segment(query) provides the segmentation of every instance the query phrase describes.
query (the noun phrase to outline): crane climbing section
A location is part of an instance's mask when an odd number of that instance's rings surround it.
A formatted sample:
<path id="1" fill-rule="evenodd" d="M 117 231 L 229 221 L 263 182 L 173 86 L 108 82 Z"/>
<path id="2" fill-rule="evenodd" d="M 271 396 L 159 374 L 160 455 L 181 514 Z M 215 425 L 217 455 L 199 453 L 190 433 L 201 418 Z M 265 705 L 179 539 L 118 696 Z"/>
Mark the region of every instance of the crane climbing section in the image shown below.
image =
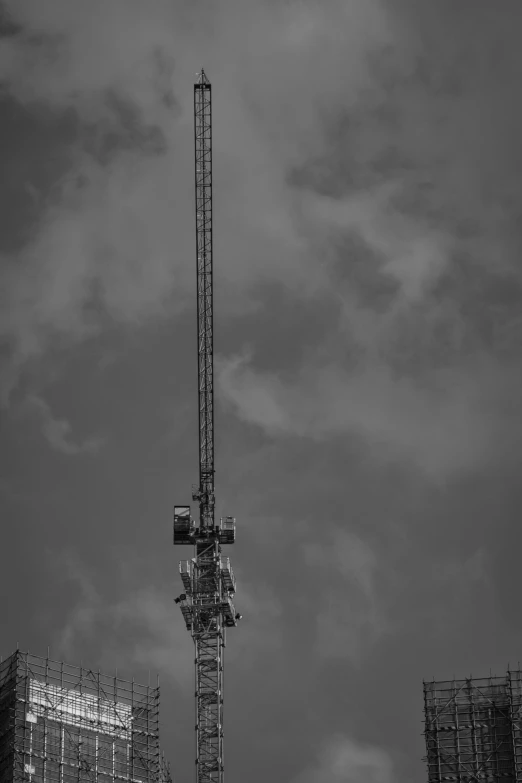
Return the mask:
<path id="1" fill-rule="evenodd" d="M 190 506 L 174 506 L 174 544 L 194 546 L 194 558 L 180 562 L 180 571 L 184 592 L 174 600 L 180 607 L 187 628 L 191 633 L 195 646 L 196 690 L 196 783 L 224 783 L 223 732 L 223 673 L 226 629 L 236 626 L 242 615 L 236 612 L 233 601 L 237 584 L 228 558 L 222 554 L 222 546 L 235 543 L 235 518 L 226 516 L 215 522 L 214 455 L 213 331 L 213 258 L 212 223 L 212 146 L 211 85 L 203 69 L 194 87 L 197 293 L 198 383 L 199 425 L 199 483 L 193 488 L 192 499 L 200 505 L 196 519 L 192 516 Z"/>

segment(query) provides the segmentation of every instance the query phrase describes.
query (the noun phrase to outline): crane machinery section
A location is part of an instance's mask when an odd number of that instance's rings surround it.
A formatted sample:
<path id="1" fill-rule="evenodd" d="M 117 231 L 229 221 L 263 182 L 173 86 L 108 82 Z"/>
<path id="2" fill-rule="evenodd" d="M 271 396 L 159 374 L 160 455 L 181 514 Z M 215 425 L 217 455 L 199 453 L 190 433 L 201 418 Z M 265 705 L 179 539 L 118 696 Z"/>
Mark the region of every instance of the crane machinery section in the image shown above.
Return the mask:
<path id="1" fill-rule="evenodd" d="M 199 485 L 193 487 L 192 500 L 199 502 L 199 517 L 196 521 L 191 515 L 191 506 L 174 506 L 174 545 L 194 545 L 194 558 L 180 562 L 180 570 L 184 591 L 175 601 L 179 604 L 187 628 L 191 633 L 195 646 L 196 686 L 196 783 L 224 783 L 223 744 L 223 657 L 226 628 L 236 626 L 241 616 L 236 612 L 232 601 L 237 587 L 229 558 L 222 555 L 222 545 L 235 543 L 235 518 L 222 517 L 217 525 L 215 521 L 214 458 L 213 339 L 212 143 L 211 108 L 211 85 L 202 69 L 194 88 L 197 284 L 199 437 Z"/>

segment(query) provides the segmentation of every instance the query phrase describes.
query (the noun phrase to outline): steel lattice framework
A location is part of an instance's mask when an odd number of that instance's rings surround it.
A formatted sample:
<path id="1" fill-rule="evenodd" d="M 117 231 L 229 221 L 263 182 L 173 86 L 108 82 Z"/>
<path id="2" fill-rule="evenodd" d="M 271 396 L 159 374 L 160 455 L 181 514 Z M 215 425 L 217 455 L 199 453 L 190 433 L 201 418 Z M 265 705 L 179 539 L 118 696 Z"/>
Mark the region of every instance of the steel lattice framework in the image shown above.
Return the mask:
<path id="1" fill-rule="evenodd" d="M 443 682 L 424 682 L 425 716 L 425 732 L 429 783 L 441 783 L 445 781 L 457 781 L 461 783 L 522 783 L 522 672 L 509 670 L 505 677 L 473 678 Z"/>
<path id="2" fill-rule="evenodd" d="M 169 768 L 160 752 L 159 741 L 159 688 L 140 684 L 81 667 L 19 651 L 0 663 L 0 783 L 120 783 L 124 781 L 135 783 L 172 783 Z"/>
<path id="3" fill-rule="evenodd" d="M 197 281 L 198 355 L 199 431 L 200 485 L 193 498 L 200 500 L 200 528 L 212 529 L 214 525 L 214 420 L 213 397 L 213 273 L 212 264 L 213 252 L 212 229 L 212 136 L 211 113 L 211 86 L 203 71 L 199 80 L 194 86 L 196 227 Z"/>
<path id="4" fill-rule="evenodd" d="M 190 506 L 174 506 L 174 544 L 194 545 L 195 555 L 192 560 L 180 562 L 181 576 L 185 591 L 175 601 L 180 604 L 187 629 L 191 632 L 195 645 L 196 685 L 196 783 L 224 783 L 223 744 L 223 655 L 225 644 L 225 628 L 236 626 L 241 616 L 235 612 L 232 600 L 235 590 L 235 579 L 228 559 L 221 554 L 221 545 L 235 543 L 235 518 L 225 517 L 215 524 L 214 459 L 213 342 L 212 142 L 211 107 L 211 84 L 202 70 L 194 89 L 196 221 L 198 356 L 199 444 L 199 485 L 193 489 L 192 499 L 199 502 L 199 524 L 191 517 Z"/>

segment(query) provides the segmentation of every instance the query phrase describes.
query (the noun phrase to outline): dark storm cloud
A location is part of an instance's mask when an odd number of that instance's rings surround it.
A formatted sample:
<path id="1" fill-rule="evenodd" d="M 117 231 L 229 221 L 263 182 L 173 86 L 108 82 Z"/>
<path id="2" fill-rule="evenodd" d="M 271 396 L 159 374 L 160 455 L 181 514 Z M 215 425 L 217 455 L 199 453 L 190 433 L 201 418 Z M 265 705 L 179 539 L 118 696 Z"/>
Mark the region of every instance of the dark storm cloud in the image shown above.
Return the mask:
<path id="1" fill-rule="evenodd" d="M 296 407 L 309 409 L 317 431 L 339 428 L 395 450 L 435 474 L 476 465 L 512 421 L 490 424 L 515 376 L 505 359 L 517 337 L 519 321 L 512 289 L 519 286 L 516 225 L 517 116 L 512 116 L 515 63 L 497 51 L 508 24 L 497 19 L 486 29 L 483 8 L 471 22 L 477 34 L 467 38 L 465 10 L 450 25 L 447 8 L 415 14 L 408 5 L 354 4 L 352 11 L 332 2 L 329 14 L 318 14 L 314 5 L 289 7 L 272 17 L 251 11 L 272 45 L 270 62 L 240 50 L 251 89 L 245 106 L 236 78 L 226 83 L 223 110 L 245 154 L 228 175 L 228 187 L 248 193 L 248 222 L 237 213 L 238 199 L 222 198 L 224 223 L 235 221 L 223 254 L 228 290 L 240 292 L 245 283 L 274 279 L 330 300 L 339 313 L 341 340 L 353 341 L 359 367 L 344 377 L 321 357 L 310 355 L 286 394 L 295 401 L 311 373 L 332 398 L 339 415 L 321 424 L 321 413 L 333 407 L 320 393 Z M 19 255 L 15 268 L 8 268 L 3 333 L 13 346 L 15 365 L 43 349 L 54 332 L 89 336 L 98 324 L 92 296 L 115 319 L 134 322 L 151 316 L 186 289 L 179 250 L 189 244 L 183 228 L 187 201 L 170 188 L 170 170 L 188 171 L 175 138 L 185 128 L 170 86 L 175 61 L 180 72 L 187 58 L 178 30 L 191 25 L 185 16 L 174 34 L 159 23 L 177 17 L 164 3 L 144 27 L 139 5 L 127 5 L 124 43 L 113 46 L 119 15 L 112 11 L 97 28 L 95 12 L 88 27 L 78 10 L 57 1 L 42 12 L 31 2 L 9 9 L 26 33 L 5 39 L 1 50 L 5 85 L 12 94 L 30 105 L 43 100 L 54 106 L 71 106 L 106 139 L 113 124 L 115 155 L 102 166 L 91 153 L 77 155 L 76 176 L 63 183 L 54 203 L 43 213 L 35 239 Z M 282 380 L 250 373 L 241 380 L 238 363 L 223 388 L 244 415 L 264 425 L 260 393 L 288 430 L 306 433 L 310 428 L 287 417 L 276 391 Z M 149 149 L 138 134 L 125 150 L 126 125 L 160 133 L 165 146 Z M 237 9 L 232 6 L 212 21 L 214 37 L 233 35 L 226 23 Z M 348 17 L 363 39 L 350 48 L 337 29 Z M 309 59 L 327 41 L 332 55 L 320 68 Z M 338 100 L 336 75 L 325 76 L 335 66 L 345 68 L 342 98 Z M 262 264 L 251 257 L 259 230 L 265 239 Z M 307 97 L 288 112 L 288 92 L 300 88 Z M 412 407 L 419 409 L 409 436 L 406 421 L 394 426 Z M 286 177 L 299 170 L 306 187 L 291 188 Z M 370 418 L 382 418 L 372 426 L 356 402 L 359 388 Z M 93 64 L 88 35 L 97 30 L 97 60 Z M 366 50 L 377 51 L 371 68 L 363 58 Z M 132 48 L 132 60 L 122 58 L 118 46 Z M 125 120 L 117 108 L 126 102 L 132 118 Z M 499 387 L 492 390 L 484 378 L 496 374 Z M 247 389 L 251 382 L 264 391 L 253 395 Z M 336 356 L 341 343 L 332 342 L 327 348 Z M 322 170 L 320 188 L 313 171 Z M 495 356 L 500 341 L 503 363 Z M 454 438 L 456 420 L 463 432 Z M 422 427 L 433 421 L 436 433 Z M 265 122 L 256 112 L 263 106 Z M 140 271 L 147 258 L 147 275 Z"/>
<path id="2" fill-rule="evenodd" d="M 339 340 L 332 339 L 288 377 L 260 371 L 240 357 L 223 365 L 222 389 L 241 415 L 273 432 L 313 436 L 343 432 L 363 438 L 374 453 L 411 462 L 437 480 L 494 462 L 518 443 L 519 350 L 521 277 L 519 228 L 520 117 L 517 98 L 518 48 L 503 43 L 511 37 L 509 16 L 479 4 L 478 12 L 461 5 L 453 23 L 450 6 L 398 6 L 396 40 L 373 58 L 373 82 L 349 107 L 340 103 L 325 133 L 332 144 L 301 167 L 297 181 L 305 194 L 310 240 L 329 268 L 333 303 L 339 310 Z"/>
<path id="3" fill-rule="evenodd" d="M 88 18 L 78 5 L 55 1 L 44 7 L 28 2 L 5 5 L 24 32 L 1 42 L 0 65 L 6 91 L 32 109 L 43 103 L 58 110 L 69 106 L 79 117 L 81 135 L 69 176 L 55 190 L 51 204 L 42 210 L 34 240 L 21 251 L 7 278 L 2 334 L 13 345 L 15 366 L 43 350 L 53 334 L 89 335 L 98 323 L 90 303 L 94 294 L 112 317 L 126 322 L 149 317 L 168 301 L 170 310 L 187 288 L 184 259 L 190 251 L 191 204 L 183 184 L 190 181 L 190 107 L 185 93 L 177 103 L 171 86 L 174 72 L 176 88 L 194 78 L 193 49 L 187 42 L 199 16 L 159 2 L 156 14 L 148 17 L 139 3 L 114 4 L 108 13 L 105 4 L 90 4 Z M 268 14 L 251 4 L 240 11 L 233 2 L 206 20 L 198 46 L 212 62 L 221 86 L 215 121 L 233 130 L 219 135 L 217 172 L 223 195 L 217 216 L 227 240 L 220 252 L 226 289 L 236 293 L 236 308 L 245 309 L 240 296 L 258 280 L 277 280 L 314 290 L 321 281 L 294 224 L 292 196 L 284 181 L 289 161 L 300 161 L 320 139 L 319 104 L 332 100 L 337 84 L 347 82 L 339 73 L 342 62 L 352 75 L 343 88 L 353 93 L 367 76 L 360 56 L 375 41 L 389 37 L 379 5 L 357 3 L 352 11 L 332 2 L 330 15 L 320 14 L 315 6 L 283 7 Z M 112 132 L 115 152 L 108 161 L 92 151 L 93 130 L 106 141 Z M 299 114 L 288 112 L 287 94 L 297 78 L 301 89 L 307 84 L 308 100 L 298 102 Z M 347 51 L 335 28 L 348 17 L 353 26 L 353 47 Z M 310 55 L 329 41 L 330 56 L 323 59 L 320 70 L 311 67 Z M 129 106 L 131 124 L 143 130 L 130 135 L 118 106 Z M 279 114 L 279 125 L 291 123 L 294 145 L 272 125 Z M 164 147 L 145 145 L 147 129 L 162 138 Z M 234 31 L 244 23 L 255 32 L 246 39 Z M 237 50 L 234 63 L 226 57 L 231 42 Z M 266 59 L 265 41 L 270 41 L 271 57 Z M 261 110 L 267 121 L 259 121 L 256 111 Z M 145 258 L 147 274 L 141 274 Z"/>
<path id="4" fill-rule="evenodd" d="M 517 5 L 421 2 L 177 3 L 8 1 L 16 34 L 0 41 L 0 69 L 5 98 L 35 124 L 55 123 L 56 139 L 43 140 L 35 159 L 52 158 L 52 169 L 23 168 L 26 195 L 16 240 L 3 246 L 1 334 L 11 350 L 3 396 L 31 396 L 49 445 L 68 454 L 85 449 L 90 433 L 102 433 L 106 445 L 93 456 L 48 459 L 40 434 L 31 443 L 6 427 L 14 445 L 2 455 L 7 479 L 2 494 L 11 538 L 23 553 L 19 618 L 34 612 L 39 644 L 53 643 L 68 658 L 91 656 L 95 665 L 161 669 L 178 749 L 190 743 L 191 644 L 171 603 L 177 575 L 163 525 L 175 492 L 188 492 L 196 456 L 193 336 L 193 260 L 192 81 L 203 63 L 214 83 L 216 290 L 221 406 L 218 410 L 219 502 L 239 516 L 240 533 L 234 559 L 240 586 L 236 604 L 246 617 L 227 648 L 227 731 L 233 776 L 313 783 L 414 781 L 421 775 L 421 677 L 471 666 L 487 670 L 520 644 L 515 598 L 516 563 L 500 576 L 507 552 L 516 553 L 518 516 L 520 277 L 520 221 Z M 36 575 L 47 591 L 40 604 L 26 585 Z M 23 504 L 10 497 L 8 488 L 23 486 Z M 485 613 L 491 630 L 476 639 Z"/>

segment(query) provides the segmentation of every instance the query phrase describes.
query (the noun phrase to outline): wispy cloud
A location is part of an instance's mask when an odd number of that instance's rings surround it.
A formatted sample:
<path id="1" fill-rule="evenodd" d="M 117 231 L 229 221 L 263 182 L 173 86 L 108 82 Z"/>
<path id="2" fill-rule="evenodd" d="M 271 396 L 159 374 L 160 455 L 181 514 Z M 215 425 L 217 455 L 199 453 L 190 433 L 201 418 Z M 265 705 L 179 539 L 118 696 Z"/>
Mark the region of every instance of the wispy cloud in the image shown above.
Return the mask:
<path id="1" fill-rule="evenodd" d="M 142 666 L 175 680 L 179 686 L 187 686 L 191 681 L 192 662 L 189 636 L 185 632 L 181 617 L 176 624 L 176 607 L 167 589 L 162 592 L 157 586 L 147 585 L 129 589 L 123 598 L 116 597 L 112 600 L 102 595 L 96 583 L 95 574 L 70 553 L 62 553 L 59 559 L 61 573 L 72 584 L 79 596 L 70 609 L 62 627 L 56 631 L 54 645 L 57 653 L 70 660 L 74 660 L 97 645 L 97 640 L 104 638 L 103 650 L 97 652 L 99 665 L 106 668 Z M 125 569 L 121 569 L 124 579 Z"/>
<path id="2" fill-rule="evenodd" d="M 302 544 L 302 551 L 306 565 L 313 574 L 318 586 L 319 598 L 317 606 L 315 647 L 316 653 L 320 658 L 334 658 L 339 657 L 350 660 L 353 665 L 360 665 L 363 656 L 389 629 L 385 608 L 376 580 L 381 561 L 371 547 L 356 534 L 347 530 L 335 529 L 328 537 L 328 542 Z"/>
<path id="3" fill-rule="evenodd" d="M 330 243 L 327 235 L 335 232 L 337 241 L 353 236 L 360 238 L 371 255 L 366 256 L 365 265 L 375 268 L 377 273 L 397 283 L 392 300 L 395 306 L 415 303 L 424 299 L 450 264 L 452 237 L 426 217 L 416 216 L 398 208 L 404 185 L 400 180 L 390 180 L 378 186 L 339 198 L 312 192 L 307 193 L 304 201 L 308 217 L 318 235 L 322 235 L 327 247 Z"/>
<path id="4" fill-rule="evenodd" d="M 306 437 L 317 440 L 346 435 L 352 436 L 372 457 L 382 464 L 390 460 L 413 466 L 437 482 L 488 463 L 496 438 L 506 436 L 505 422 L 491 416 L 495 402 L 486 370 L 468 378 L 461 370 L 435 373 L 429 387 L 425 381 L 398 377 L 384 363 L 359 367 L 352 372 L 341 369 L 335 362 L 313 364 L 288 380 L 274 373 L 255 370 L 240 356 L 221 363 L 219 382 L 222 395 L 242 419 L 260 426 L 271 435 Z"/>
<path id="5" fill-rule="evenodd" d="M 419 709 L 417 681 L 451 654 L 457 668 L 496 650 L 478 648 L 472 636 L 485 613 L 500 632 L 489 636 L 509 647 L 514 634 L 500 628 L 506 606 L 518 618 L 508 559 L 518 549 L 506 543 L 516 532 L 522 388 L 520 366 L 520 84 L 520 5 L 501 13 L 489 0 L 444 4 L 421 0 L 225 0 L 221 2 L 6 0 L 21 31 L 0 41 L 1 95 L 35 127 L 35 156 L 45 162 L 46 178 L 26 176 L 31 202 L 16 251 L 1 259 L 0 343 L 9 349 L 9 364 L 1 374 L 5 399 L 23 375 L 31 383 L 34 356 L 61 360 L 71 346 L 107 331 L 94 353 L 112 351 L 112 334 L 133 352 L 137 329 L 171 316 L 167 334 L 179 328 L 177 313 L 194 294 L 192 81 L 203 64 L 214 88 L 216 296 L 219 300 L 220 395 L 226 406 L 226 439 L 220 441 L 220 499 L 240 505 L 247 532 L 238 547 L 246 576 L 239 575 L 237 609 L 245 615 L 226 651 L 234 660 L 238 691 L 257 694 L 254 736 L 279 735 L 281 743 L 253 769 L 254 741 L 246 729 L 239 751 L 255 779 L 267 778 L 265 766 L 299 756 L 311 742 L 330 739 L 299 782 L 392 783 L 395 774 L 385 750 L 361 745 L 349 734 L 331 739 L 342 720 L 357 721 L 357 740 L 385 735 L 412 756 L 406 716 Z M 192 643 L 172 598 L 170 566 L 166 586 L 158 583 L 158 564 L 132 563 L 132 574 L 113 566 L 126 558 L 119 547 L 106 574 L 100 562 L 70 565 L 68 609 L 56 608 L 63 658 L 91 657 L 102 667 L 156 668 L 186 688 L 193 675 Z M 156 427 L 128 427 L 122 408 L 123 462 L 107 483 L 92 473 L 94 522 L 84 556 L 100 557 L 96 539 L 123 542 L 145 515 L 161 518 L 197 439 L 159 461 Z M 71 413 L 32 407 L 52 447 L 73 455 L 89 444 Z M 155 332 L 139 409 L 147 418 L 158 403 L 157 381 L 171 393 Z M 13 486 L 48 511 L 48 531 L 61 535 L 62 502 L 78 506 L 75 495 L 46 498 L 45 488 L 25 486 L 31 470 Z M 298 727 L 273 717 L 285 690 L 289 719 L 303 708 Z M 48 152 L 41 122 L 64 148 L 62 165 Z M 490 562 L 485 532 L 492 517 L 499 528 Z M 92 371 L 92 352 L 75 355 L 80 373 Z M 120 384 L 123 361 L 117 361 L 106 383 Z M 503 454 L 518 437 L 518 448 L 504 471 Z M 11 516 L 18 536 L 25 526 L 15 507 Z M 300 535 L 298 521 L 309 514 L 315 523 Z M 112 390 L 100 387 L 104 416 Z M 339 681 L 346 674 L 348 694 L 338 698 Z M 28 567 L 42 558 L 27 550 Z M 66 566 L 60 563 L 52 577 L 59 581 Z M 398 545 L 392 522 L 407 541 Z M 384 663 L 401 675 L 386 678 Z M 182 392 L 176 417 L 186 409 Z M 496 558 L 499 577 L 490 585 Z M 71 133 L 62 139 L 64 117 Z M 88 503 L 79 525 L 92 513 Z"/>
<path id="6" fill-rule="evenodd" d="M 66 419 L 59 419 L 54 416 L 49 405 L 40 397 L 31 394 L 26 400 L 27 405 L 37 414 L 43 435 L 51 448 L 65 455 L 74 456 L 84 453 L 94 454 L 102 448 L 105 442 L 102 437 L 90 437 L 79 443 L 74 440 L 70 422 Z"/>
<path id="7" fill-rule="evenodd" d="M 78 599 L 71 607 L 65 622 L 56 639 L 57 652 L 69 658 L 77 658 L 82 649 L 90 649 L 102 635 L 105 641 L 101 661 L 106 667 L 139 665 L 158 672 L 168 679 L 174 679 L 181 687 L 189 687 L 193 670 L 192 639 L 187 631 L 179 608 L 175 605 L 170 585 L 163 588 L 152 583 L 136 586 L 132 573 L 143 573 L 140 568 L 133 569 L 129 560 L 119 567 L 120 579 L 126 585 L 124 597 L 106 598 L 96 584 L 96 575 L 72 554 L 64 553 L 60 558 L 60 570 L 78 591 Z M 253 587 L 241 578 L 241 591 L 238 597 L 236 609 L 244 615 L 235 632 L 235 638 L 227 657 L 239 666 L 247 651 L 255 650 L 260 657 L 269 649 L 277 648 L 281 643 L 278 620 L 282 612 L 281 604 L 270 587 L 259 585 Z M 252 666 L 252 653 L 247 664 Z"/>
<path id="8" fill-rule="evenodd" d="M 379 461 L 392 459 L 416 467 L 436 482 L 484 467 L 496 459 L 518 427 L 519 416 L 506 400 L 522 385 L 516 356 L 517 312 L 506 292 L 510 285 L 519 291 L 521 278 L 513 262 L 511 270 L 502 262 L 488 269 L 470 252 L 472 239 L 428 207 L 423 214 L 404 205 L 411 196 L 408 180 L 387 178 L 383 183 L 338 197 L 305 190 L 302 200 L 309 241 L 321 255 L 327 281 L 323 286 L 322 295 L 330 298 L 332 317 L 339 331 L 317 338 L 312 319 L 306 330 L 320 347 L 307 351 L 298 367 L 290 354 L 284 374 L 256 367 L 256 358 L 250 351 L 221 360 L 219 379 L 222 397 L 242 419 L 258 425 L 271 435 L 291 435 L 320 439 L 339 434 L 354 437 Z M 484 306 L 470 306 L 470 292 L 463 279 L 467 273 Z M 512 256 L 508 245 L 503 256 Z"/>
<path id="9" fill-rule="evenodd" d="M 493 95 L 489 79 L 476 91 L 470 75 L 486 54 L 471 46 L 461 55 L 469 62 L 458 85 L 449 76 L 462 44 L 455 31 L 447 45 L 448 61 L 429 61 L 431 80 L 423 79 L 421 36 L 396 7 L 376 1 L 270 4 L 225 2 L 216 13 L 159 2 L 151 15 L 137 2 L 90 3 L 88 18 L 78 5 L 52 0 L 43 11 L 31 0 L 5 3 L 22 32 L 0 42 L 0 58 L 7 92 L 32 109 L 43 103 L 58 111 L 72 107 L 78 119 L 78 137 L 71 150 L 71 172 L 55 187 L 26 246 L 5 264 L 0 332 L 13 349 L 4 375 L 7 397 L 24 362 L 46 350 L 57 333 L 65 340 L 87 338 L 108 319 L 132 326 L 176 311 L 191 285 L 192 202 L 183 183 L 192 182 L 190 89 L 199 56 L 209 61 L 220 99 L 215 102 L 218 257 L 217 277 L 227 298 L 227 312 L 237 315 L 255 301 L 262 283 L 278 283 L 297 296 L 325 304 L 338 314 L 339 342 L 324 337 L 323 356 L 330 350 L 335 370 L 307 355 L 293 385 L 258 371 L 224 376 L 223 389 L 244 419 L 268 421 L 270 430 L 329 431 L 338 427 L 414 460 L 433 476 L 476 467 L 490 446 L 492 409 L 476 399 L 487 373 L 504 385 L 506 365 L 494 364 L 494 347 L 482 338 L 490 329 L 510 336 L 515 314 L 488 283 L 492 277 L 520 285 L 514 231 L 513 176 L 495 180 L 499 199 L 487 200 L 479 184 L 489 178 L 491 157 L 501 165 L 514 146 L 499 152 L 486 109 Z M 487 118 L 484 142 L 491 156 L 469 143 L 471 122 L 482 128 Z M 286 395 L 307 423 L 291 421 L 280 398 Z M 485 305 L 472 310 L 466 274 Z M 314 378 L 317 403 L 296 393 Z M 426 378 L 423 370 L 433 362 L 444 374 Z M 366 366 L 354 376 L 346 367 L 362 359 Z M 337 413 L 321 424 L 328 405 Z"/>
<path id="10" fill-rule="evenodd" d="M 426 601 L 421 613 L 426 626 L 434 636 L 451 633 L 453 628 L 457 632 L 462 628 L 462 618 L 465 614 L 469 616 L 480 606 L 480 612 L 496 613 L 492 603 L 494 590 L 491 575 L 491 564 L 487 553 L 482 549 L 478 549 L 465 556 L 458 557 L 453 555 L 431 563 L 428 567 L 430 600 Z"/>
<path id="11" fill-rule="evenodd" d="M 71 167 L 66 177 L 54 185 L 51 199 L 42 194 L 42 210 L 27 245 L 5 265 L 0 333 L 13 348 L 4 398 L 16 382 L 18 368 L 48 347 L 54 334 L 66 340 L 85 339 L 104 323 L 104 316 L 131 325 L 175 311 L 192 281 L 191 266 L 185 262 L 192 252 L 192 199 L 187 197 L 187 183 L 192 183 L 192 114 L 190 85 L 202 57 L 209 66 L 221 99 L 215 103 L 216 175 L 220 193 L 216 214 L 220 227 L 216 248 L 221 260 L 217 273 L 228 291 L 236 312 L 248 307 L 249 290 L 260 281 L 281 282 L 303 292 L 315 290 L 323 277 L 299 230 L 299 205 L 287 174 L 323 144 L 322 110 L 342 92 L 348 102 L 369 79 L 366 52 L 390 40 L 390 19 L 379 1 L 328 2 L 328 14 L 323 3 L 276 5 L 227 2 L 203 15 L 196 5 L 189 10 L 160 1 L 152 15 L 136 2 L 91 3 L 87 17 L 79 5 L 50 0 L 45 13 L 31 0 L 4 3 L 22 32 L 0 41 L 0 60 L 5 91 L 37 114 L 40 104 L 59 112 L 71 107 L 78 121 L 78 136 L 70 151 Z M 289 91 L 306 90 L 306 100 L 288 101 Z"/>
<path id="12" fill-rule="evenodd" d="M 396 779 L 391 758 L 386 751 L 378 747 L 358 742 L 350 737 L 339 735 L 330 740 L 321 751 L 317 764 L 310 769 L 305 771 L 296 778 L 292 783 L 394 783 Z"/>

